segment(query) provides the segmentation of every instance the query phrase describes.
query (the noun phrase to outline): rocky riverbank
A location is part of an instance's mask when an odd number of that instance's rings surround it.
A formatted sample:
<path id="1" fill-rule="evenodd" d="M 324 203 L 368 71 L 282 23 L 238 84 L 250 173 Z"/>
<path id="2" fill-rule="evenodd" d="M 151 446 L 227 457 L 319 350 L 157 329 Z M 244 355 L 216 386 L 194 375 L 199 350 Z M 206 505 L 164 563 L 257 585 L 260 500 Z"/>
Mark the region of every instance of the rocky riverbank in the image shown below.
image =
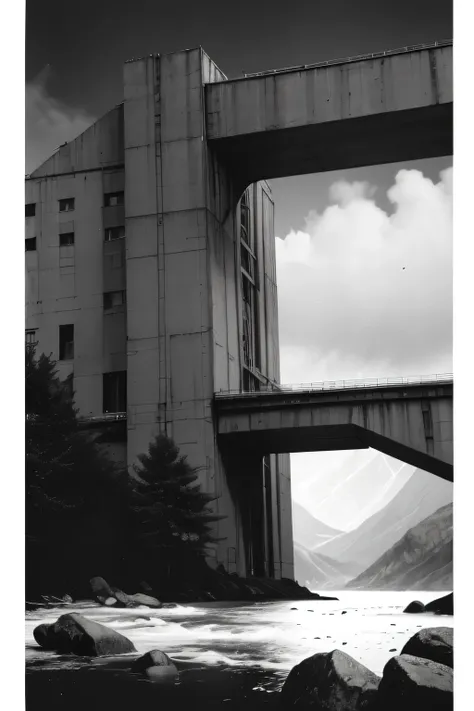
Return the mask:
<path id="1" fill-rule="evenodd" d="M 423 628 L 406 642 L 399 655 L 393 656 L 385 665 L 382 676 L 378 676 L 352 657 L 339 649 L 317 653 L 305 659 L 290 670 L 279 695 L 280 708 L 323 711 L 400 711 L 417 711 L 421 708 L 451 711 L 453 703 L 453 630 L 447 627 Z M 128 665 L 128 673 L 168 688 L 175 686 L 179 680 L 179 670 L 172 658 L 158 648 L 139 655 L 132 642 L 124 635 L 79 613 L 61 615 L 54 623 L 38 625 L 33 632 L 37 643 L 46 650 L 64 654 L 92 657 L 121 657 Z"/>
<path id="2" fill-rule="evenodd" d="M 289 579 L 245 578 L 219 571 L 210 571 L 206 577 L 205 585 L 196 589 L 156 591 L 145 580 L 139 583 L 140 590 L 130 594 L 110 584 L 102 577 L 92 578 L 89 585 L 89 593 L 94 601 L 109 607 L 137 607 L 143 605 L 157 609 L 163 604 L 209 602 L 243 602 L 281 600 L 337 600 L 337 597 L 323 596 L 312 592 Z M 67 606 L 73 602 L 72 595 L 65 594 L 60 597 L 43 595 L 41 601 L 27 601 L 27 610 L 43 606 Z"/>

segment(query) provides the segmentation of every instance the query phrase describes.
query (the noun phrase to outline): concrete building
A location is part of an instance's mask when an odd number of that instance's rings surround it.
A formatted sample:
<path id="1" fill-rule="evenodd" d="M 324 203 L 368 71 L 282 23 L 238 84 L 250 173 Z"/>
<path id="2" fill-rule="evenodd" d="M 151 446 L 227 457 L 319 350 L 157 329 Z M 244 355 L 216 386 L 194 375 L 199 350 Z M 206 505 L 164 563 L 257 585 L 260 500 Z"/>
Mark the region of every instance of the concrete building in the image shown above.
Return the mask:
<path id="1" fill-rule="evenodd" d="M 155 131 L 155 108 L 141 75 L 152 60 L 125 66 L 125 102 L 116 107 L 75 140 L 61 148 L 26 179 L 26 340 L 37 342 L 37 352 L 53 353 L 62 380 L 71 375 L 79 414 L 101 430 L 100 440 L 114 458 L 132 464 L 158 431 L 166 431 L 201 472 L 202 486 L 217 496 L 216 511 L 228 516 L 218 525 L 217 535 L 226 539 L 216 552 L 216 561 L 232 571 L 292 577 L 291 537 L 286 552 L 279 539 L 282 524 L 291 532 L 289 456 L 267 456 L 256 478 L 254 472 L 239 472 L 234 483 L 225 475 L 213 428 L 212 401 L 214 392 L 227 388 L 251 390 L 279 381 L 279 352 L 272 194 L 266 182 L 250 185 L 239 200 L 234 230 L 216 230 L 212 241 L 205 238 L 213 216 L 194 186 L 189 190 L 180 177 L 181 170 L 188 171 L 181 155 L 168 185 L 162 183 L 162 153 L 187 147 L 166 134 L 176 128 L 162 120 L 160 137 Z M 170 89 L 180 77 L 170 76 Z M 235 497 L 245 499 L 245 505 L 235 504 Z"/>
<path id="2" fill-rule="evenodd" d="M 61 377 L 73 374 L 79 413 L 101 428 L 103 441 L 115 458 L 126 458 L 130 466 L 159 430 L 168 433 L 200 472 L 202 488 L 217 495 L 216 510 L 227 517 L 218 524 L 219 542 L 213 559 L 232 572 L 293 578 L 293 556 L 289 459 L 287 454 L 264 454 L 247 447 L 227 447 L 218 435 L 215 393 L 276 388 L 279 380 L 278 330 L 272 198 L 266 179 L 270 178 L 440 155 L 452 154 L 452 46 L 448 44 L 421 47 L 228 80 L 201 48 L 132 60 L 124 67 L 124 101 L 76 139 L 58 150 L 26 180 L 27 340 L 38 341 L 38 349 L 58 359 Z"/>

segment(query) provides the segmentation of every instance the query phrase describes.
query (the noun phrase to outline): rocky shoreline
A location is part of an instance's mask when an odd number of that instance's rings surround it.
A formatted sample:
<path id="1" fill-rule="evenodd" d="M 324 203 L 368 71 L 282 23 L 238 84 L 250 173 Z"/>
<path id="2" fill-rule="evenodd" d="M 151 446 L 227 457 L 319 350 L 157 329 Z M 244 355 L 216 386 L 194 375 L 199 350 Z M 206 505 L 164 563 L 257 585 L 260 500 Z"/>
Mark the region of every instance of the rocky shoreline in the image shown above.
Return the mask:
<path id="1" fill-rule="evenodd" d="M 424 627 L 411 636 L 398 653 L 387 661 L 381 674 L 376 674 L 348 654 L 337 648 L 312 654 L 290 670 L 275 700 L 282 711 L 293 709 L 323 711 L 404 711 L 417 711 L 422 708 L 451 711 L 453 707 L 453 632 L 451 627 Z M 131 680 L 135 677 L 167 687 L 172 699 L 177 691 L 174 687 L 179 682 L 181 665 L 160 649 L 152 649 L 140 656 L 133 642 L 124 635 L 105 625 L 88 618 L 86 608 L 83 615 L 77 612 L 63 614 L 52 624 L 40 624 L 33 631 L 35 642 L 43 649 L 61 654 L 86 657 L 107 657 L 123 660 L 124 670 Z M 156 609 L 174 607 L 176 603 L 161 601 L 148 594 L 153 591 L 128 594 L 109 584 L 102 578 L 94 578 L 89 582 L 95 603 L 107 608 L 120 607 L 124 608 L 147 607 Z M 452 614 L 453 598 L 452 593 L 420 607 L 421 603 L 413 601 L 403 612 Z M 289 581 L 271 581 L 280 594 L 296 599 L 295 590 L 299 590 L 298 599 L 324 599 Z M 263 598 L 268 589 L 263 586 L 256 589 L 246 581 L 252 590 L 246 590 L 253 600 Z M 64 607 L 72 603 L 71 598 L 63 601 Z M 57 607 L 56 599 L 49 603 Z"/>
<path id="2" fill-rule="evenodd" d="M 279 708 L 322 711 L 400 711 L 417 711 L 422 708 L 449 711 L 453 708 L 453 629 L 448 627 L 423 628 L 407 641 L 399 654 L 390 658 L 380 677 L 340 649 L 315 653 L 295 666 L 288 675 L 278 696 Z M 128 673 L 156 684 L 172 687 L 179 681 L 179 671 L 174 661 L 160 649 L 153 649 L 139 656 L 134 644 L 124 635 L 79 613 L 62 614 L 55 623 L 38 625 L 34 630 L 34 639 L 44 650 L 87 657 L 130 657 Z"/>
<path id="3" fill-rule="evenodd" d="M 93 600 L 108 607 L 137 607 L 141 605 L 158 608 L 163 605 L 204 602 L 234 602 L 296 600 L 331 601 L 339 598 L 314 593 L 290 579 L 244 578 L 214 570 L 206 582 L 205 588 L 195 590 L 191 589 L 157 594 L 149 584 L 142 580 L 139 585 L 140 591 L 130 594 L 108 583 L 103 577 L 92 578 L 89 587 Z M 33 610 L 42 607 L 66 607 L 74 601 L 70 594 L 64 594 L 59 597 L 53 596 L 42 596 L 42 601 L 27 601 L 26 606 L 27 610 Z M 79 599 L 84 600 L 83 595 Z"/>

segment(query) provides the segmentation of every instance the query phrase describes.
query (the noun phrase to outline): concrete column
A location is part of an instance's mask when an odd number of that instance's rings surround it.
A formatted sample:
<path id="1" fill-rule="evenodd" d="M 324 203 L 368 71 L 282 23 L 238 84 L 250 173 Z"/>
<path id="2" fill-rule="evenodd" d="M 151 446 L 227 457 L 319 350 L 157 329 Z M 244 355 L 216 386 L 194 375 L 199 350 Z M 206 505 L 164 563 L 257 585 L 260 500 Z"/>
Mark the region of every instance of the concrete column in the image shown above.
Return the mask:
<path id="1" fill-rule="evenodd" d="M 128 460 L 131 466 L 158 431 L 166 432 L 199 471 L 201 487 L 216 497 L 215 512 L 226 517 L 216 525 L 217 543 L 214 561 L 245 575 L 249 557 L 249 531 L 254 530 L 253 559 L 260 560 L 260 542 L 255 517 L 263 491 L 261 466 L 247 452 L 240 464 L 228 461 L 218 447 L 213 409 L 214 392 L 241 388 L 240 279 L 240 242 L 236 239 L 235 214 L 240 195 L 234 179 L 211 153 L 206 140 L 204 84 L 226 78 L 200 48 L 167 55 L 147 57 L 125 64 L 124 79 L 126 259 L 127 268 Z M 267 243 L 262 248 L 262 288 L 273 279 L 274 263 L 265 264 L 274 246 L 267 235 Z M 276 306 L 266 296 L 265 313 L 271 311 L 265 330 L 276 325 Z M 268 227 L 272 205 L 267 197 L 258 223 Z M 277 352 L 271 352 L 268 377 L 276 377 Z M 277 334 L 269 337 L 277 347 Z"/>

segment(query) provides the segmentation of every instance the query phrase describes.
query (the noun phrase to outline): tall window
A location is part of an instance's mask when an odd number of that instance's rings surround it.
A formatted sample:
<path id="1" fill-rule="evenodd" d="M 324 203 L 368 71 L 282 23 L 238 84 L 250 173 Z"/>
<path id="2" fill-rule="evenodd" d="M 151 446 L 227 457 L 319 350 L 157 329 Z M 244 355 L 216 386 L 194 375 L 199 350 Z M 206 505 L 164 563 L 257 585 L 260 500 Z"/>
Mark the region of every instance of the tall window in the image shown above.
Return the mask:
<path id="1" fill-rule="evenodd" d="M 254 246 L 254 233 L 252 226 L 248 190 L 241 199 L 240 208 L 240 259 L 242 302 L 242 330 L 244 367 L 250 370 L 260 367 L 259 346 L 257 299 L 257 273 L 256 256 Z M 244 390 L 254 390 L 256 379 L 248 373 L 244 373 L 244 379 L 243 386 Z"/>
<path id="2" fill-rule="evenodd" d="M 75 208 L 75 199 L 73 198 L 67 198 L 63 199 L 59 199 L 59 211 L 62 212 L 69 212 L 74 210 Z"/>
<path id="3" fill-rule="evenodd" d="M 124 205 L 124 192 L 123 191 L 119 192 L 111 193 L 106 193 L 104 196 L 104 206 L 106 207 Z"/>
<path id="4" fill-rule="evenodd" d="M 113 413 L 126 412 L 127 402 L 127 375 L 126 371 L 103 373 L 103 413 Z"/>
<path id="5" fill-rule="evenodd" d="M 30 203 L 25 205 L 25 217 L 28 217 L 35 216 L 35 212 L 36 204 L 34 203 Z"/>
<path id="6" fill-rule="evenodd" d="M 36 237 L 32 237 L 30 238 L 26 238 L 25 241 L 25 251 L 36 251 Z"/>
<path id="7" fill-rule="evenodd" d="M 72 360 L 74 357 L 74 324 L 69 324 L 65 325 L 59 325 L 59 360 Z"/>

